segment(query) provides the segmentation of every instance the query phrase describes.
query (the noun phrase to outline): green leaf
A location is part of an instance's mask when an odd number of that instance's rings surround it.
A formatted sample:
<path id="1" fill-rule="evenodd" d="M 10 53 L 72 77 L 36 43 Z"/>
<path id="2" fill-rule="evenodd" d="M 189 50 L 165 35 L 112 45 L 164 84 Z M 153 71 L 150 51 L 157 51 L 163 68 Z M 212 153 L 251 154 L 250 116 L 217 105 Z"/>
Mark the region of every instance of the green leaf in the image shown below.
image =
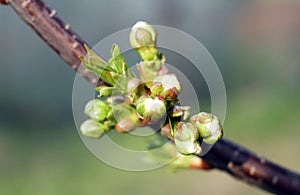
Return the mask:
<path id="1" fill-rule="evenodd" d="M 118 45 L 114 44 L 112 47 L 111 52 L 112 57 L 111 58 L 109 61 L 109 67 L 110 67 L 116 71 L 116 72 L 120 74 L 125 75 L 126 72 L 128 68 L 127 64 L 124 58 Z"/>
<path id="2" fill-rule="evenodd" d="M 93 72 L 100 78 L 105 82 L 111 85 L 114 85 L 116 80 L 114 75 L 111 73 L 116 73 L 116 71 L 107 65 L 107 63 L 98 55 L 93 51 L 86 45 L 84 45 L 87 52 L 87 54 L 85 57 L 81 56 L 80 59 L 81 60 L 84 67 Z"/>
<path id="3" fill-rule="evenodd" d="M 85 44 L 84 45 L 85 48 L 87 52 L 87 53 L 86 57 L 82 58 L 87 60 L 86 61 L 90 64 L 93 64 L 97 66 L 102 67 L 104 68 L 107 64 L 104 59 L 103 59 L 92 50 Z"/>
<path id="4" fill-rule="evenodd" d="M 114 88 L 115 87 L 100 86 L 95 89 L 99 92 L 99 96 L 97 97 L 107 97 L 112 95 Z"/>

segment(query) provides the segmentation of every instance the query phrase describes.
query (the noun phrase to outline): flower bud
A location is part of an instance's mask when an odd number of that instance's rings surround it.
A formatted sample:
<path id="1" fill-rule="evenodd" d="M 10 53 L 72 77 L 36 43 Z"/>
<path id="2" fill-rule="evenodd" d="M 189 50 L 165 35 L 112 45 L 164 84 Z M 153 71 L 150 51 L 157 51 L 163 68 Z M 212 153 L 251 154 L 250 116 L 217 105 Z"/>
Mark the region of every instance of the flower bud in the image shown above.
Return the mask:
<path id="1" fill-rule="evenodd" d="M 87 120 L 83 123 L 82 124 L 80 128 L 81 133 L 85 136 L 93 138 L 99 138 L 104 132 L 109 130 L 109 127 L 101 123 L 91 119 Z"/>
<path id="2" fill-rule="evenodd" d="M 164 87 L 162 83 L 160 82 L 154 82 L 151 87 L 150 89 L 151 93 L 152 94 L 156 96 L 157 96 L 161 95 L 164 89 Z"/>
<path id="3" fill-rule="evenodd" d="M 153 95 L 160 96 L 168 100 L 176 99 L 178 95 L 181 91 L 181 86 L 178 80 L 176 75 L 172 74 L 165 74 L 167 75 L 157 76 L 154 80 L 153 85 L 150 89 L 150 90 Z"/>
<path id="4" fill-rule="evenodd" d="M 128 104 L 132 104 L 135 105 L 137 100 L 140 96 L 145 95 L 147 92 L 145 86 L 146 85 L 142 83 L 141 80 L 140 80 L 136 78 L 132 78 L 128 81 L 127 86 L 127 93 L 126 100 Z"/>
<path id="5" fill-rule="evenodd" d="M 110 104 L 113 105 L 119 104 L 124 102 L 125 100 L 124 96 L 120 95 L 115 95 L 108 97 L 106 101 Z"/>
<path id="6" fill-rule="evenodd" d="M 157 121 L 163 117 L 166 113 L 166 109 L 165 102 L 161 100 L 157 97 L 153 98 L 145 96 L 143 96 L 138 99 L 138 100 L 136 109 L 140 116 L 144 118 L 146 120 L 153 122 Z"/>
<path id="7" fill-rule="evenodd" d="M 116 130 L 122 133 L 131 131 L 138 127 L 139 123 L 139 119 L 136 114 L 133 114 L 127 118 L 124 119 L 118 122 L 116 126 L 115 125 Z"/>
<path id="8" fill-rule="evenodd" d="M 148 46 L 155 46 L 157 36 L 155 31 L 153 27 L 147 23 L 142 21 L 138 21 L 132 28 L 130 34 L 130 43 L 133 48 L 138 48 Z"/>
<path id="9" fill-rule="evenodd" d="M 179 122 L 175 127 L 174 137 L 174 141 L 177 148 L 180 153 L 185 154 L 200 154 L 201 152 L 201 147 L 198 141 L 199 136 L 199 132 L 197 130 L 191 123 Z"/>
<path id="10" fill-rule="evenodd" d="M 171 127 L 169 123 L 168 123 L 162 127 L 161 130 L 161 135 L 168 138 L 168 139 L 173 140 L 172 131 Z"/>
<path id="11" fill-rule="evenodd" d="M 152 86 L 147 84 L 149 83 L 152 83 L 156 76 L 157 76 L 160 69 L 162 65 L 160 61 L 143 61 L 138 64 L 137 63 L 137 68 L 139 72 L 141 79 L 148 87 L 150 87 Z"/>
<path id="12" fill-rule="evenodd" d="M 133 78 L 129 80 L 127 84 L 127 92 L 128 94 L 137 93 L 138 89 L 138 87 L 141 85 L 141 81 L 137 78 Z"/>
<path id="13" fill-rule="evenodd" d="M 156 47 L 156 33 L 152 26 L 145 22 L 140 21 L 135 24 L 132 28 L 130 34 L 130 43 L 133 48 L 137 49 L 143 60 L 148 61 L 149 61 L 153 60 L 157 58 L 158 51 Z"/>
<path id="14" fill-rule="evenodd" d="M 213 144 L 222 138 L 223 134 L 223 129 L 220 120 L 215 116 L 209 113 L 203 112 L 199 113 L 199 114 L 192 116 L 190 120 L 192 124 L 196 127 L 199 132 L 201 137 L 202 137 L 204 142 L 208 144 Z"/>
<path id="15" fill-rule="evenodd" d="M 107 102 L 97 99 L 95 99 L 88 102 L 85 107 L 84 113 L 89 116 L 93 119 L 100 121 L 100 122 L 106 119 L 111 110 L 111 108 Z"/>

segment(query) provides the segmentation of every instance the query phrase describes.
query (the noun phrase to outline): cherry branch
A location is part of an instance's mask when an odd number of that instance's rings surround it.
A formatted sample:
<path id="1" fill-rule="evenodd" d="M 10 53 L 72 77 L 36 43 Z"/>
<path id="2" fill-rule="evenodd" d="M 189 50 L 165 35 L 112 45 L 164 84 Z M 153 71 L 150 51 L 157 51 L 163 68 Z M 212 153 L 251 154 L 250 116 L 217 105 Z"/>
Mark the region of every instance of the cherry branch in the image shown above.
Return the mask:
<path id="1" fill-rule="evenodd" d="M 214 147 L 205 156 L 201 157 L 213 167 L 225 171 L 234 177 L 273 193 L 280 194 L 300 194 L 300 175 L 276 164 L 226 139 L 223 139 L 214 145 Z M 4 5 L 10 5 L 23 20 L 55 51 L 59 54 L 62 59 L 66 61 L 67 64 L 94 85 L 106 85 L 103 81 L 99 80 L 98 77 L 91 72 L 84 68 L 79 68 L 81 62 L 78 57 L 87 55 L 83 45 L 88 43 L 78 36 L 75 32 L 71 30 L 70 25 L 65 23 L 57 16 L 57 12 L 49 7 L 41 0 L 0 0 L 0 3 Z"/>
<path id="2" fill-rule="evenodd" d="M 43 1 L 39 0 L 0 0 L 0 3 L 5 4 L 9 4 L 26 23 L 59 55 L 68 65 L 93 84 L 103 85 L 105 83 L 100 80 L 98 82 L 98 77 L 93 73 L 82 67 L 79 68 L 81 60 L 77 57 L 86 55 L 86 51 L 84 47 L 84 44 L 88 45 L 84 40 L 73 31 L 71 30 L 70 25 L 63 22 L 57 15 L 57 11 L 47 6 Z"/>

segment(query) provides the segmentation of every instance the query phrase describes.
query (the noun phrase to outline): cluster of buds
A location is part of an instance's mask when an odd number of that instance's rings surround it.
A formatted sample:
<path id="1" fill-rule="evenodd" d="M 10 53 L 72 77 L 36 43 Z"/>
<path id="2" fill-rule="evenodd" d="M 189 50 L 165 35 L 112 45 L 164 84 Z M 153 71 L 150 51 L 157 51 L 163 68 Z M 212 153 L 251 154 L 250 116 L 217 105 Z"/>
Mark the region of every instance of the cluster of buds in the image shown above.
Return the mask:
<path id="1" fill-rule="evenodd" d="M 190 123 L 186 122 L 181 122 L 176 125 L 174 129 L 174 141 L 177 148 L 180 153 L 184 154 L 195 154 L 199 155 L 201 152 L 201 141 L 207 144 L 214 144 L 222 138 L 223 134 L 223 129 L 220 120 L 215 116 L 209 113 L 203 112 L 195 115 L 190 118 Z"/>
<path id="2" fill-rule="evenodd" d="M 142 82 L 145 83 L 149 88 L 156 77 L 160 75 L 164 75 L 168 73 L 165 63 L 165 57 L 159 53 L 156 44 L 157 38 L 157 34 L 153 27 L 147 23 L 140 21 L 135 24 L 132 28 L 130 35 L 130 43 L 132 47 L 137 50 L 143 60 L 137 65 L 140 75 Z"/>
<path id="3" fill-rule="evenodd" d="M 162 124 L 161 134 L 173 140 L 178 151 L 184 155 L 193 154 L 199 155 L 202 150 L 201 146 L 202 142 L 209 144 L 213 144 L 222 138 L 223 132 L 220 120 L 215 116 L 208 113 L 202 112 L 191 117 L 189 112 L 190 106 L 180 106 L 178 96 L 182 90 L 181 84 L 175 74 L 170 74 L 165 64 L 165 57 L 159 53 L 156 45 L 157 35 L 153 27 L 144 22 L 138 22 L 132 28 L 130 35 L 130 43 L 133 48 L 137 50 L 143 60 L 137 65 L 139 73 L 139 77 L 129 70 L 124 58 L 118 46 L 114 45 L 111 51 L 112 57 L 107 64 L 95 53 L 87 48 L 88 52 L 87 58 L 81 58 L 85 67 L 98 75 L 103 80 L 112 86 L 102 86 L 95 88 L 99 93 L 99 97 L 104 100 L 96 99 L 88 102 L 85 108 L 85 114 L 91 118 L 81 124 L 81 133 L 89 137 L 98 138 L 104 133 L 114 129 L 122 133 L 131 131 L 135 129 L 139 126 L 154 124 Z"/>
<path id="4" fill-rule="evenodd" d="M 110 104 L 106 101 L 98 100 L 100 99 L 96 99 L 88 102 L 85 107 L 84 113 L 91 118 L 87 120 L 81 125 L 80 129 L 83 135 L 88 136 L 86 137 L 98 138 L 104 133 L 108 131 L 114 126 L 115 122 L 113 119 L 112 114 L 112 109 Z"/>

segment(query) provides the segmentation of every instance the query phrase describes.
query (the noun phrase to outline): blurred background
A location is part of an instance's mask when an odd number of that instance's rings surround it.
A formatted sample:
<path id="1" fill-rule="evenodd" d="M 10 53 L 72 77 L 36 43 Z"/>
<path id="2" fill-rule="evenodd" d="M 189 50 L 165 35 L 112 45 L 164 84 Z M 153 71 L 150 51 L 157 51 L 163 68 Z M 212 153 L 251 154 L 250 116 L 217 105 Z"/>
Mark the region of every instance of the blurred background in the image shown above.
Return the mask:
<path id="1" fill-rule="evenodd" d="M 154 0 L 150 1 L 118 0 L 105 1 L 87 0 L 60 1 L 46 0 L 48 4 L 58 11 L 58 15 L 89 43 L 93 45 L 110 34 L 131 26 L 138 20 L 145 20 L 152 24 L 170 26 L 184 31 L 198 39 L 211 53 L 222 72 L 227 92 L 228 103 L 226 119 L 224 125 L 226 137 L 245 146 L 290 169 L 300 172 L 300 159 L 299 155 L 300 145 L 300 91 L 299 87 L 300 79 L 300 22 L 300 1 L 294 0 L 254 1 L 189 1 L 170 0 L 162 1 Z M 86 149 L 79 137 L 72 118 L 71 98 L 73 82 L 75 74 L 16 14 L 9 6 L 0 6 L 0 146 L 0 194 L 109 194 L 223 194 L 268 194 L 238 181 L 219 171 L 180 171 L 172 174 L 165 168 L 140 173 L 123 171 L 111 167 L 99 161 Z M 209 104 L 210 99 L 204 84 L 196 87 L 203 93 L 201 104 Z"/>

